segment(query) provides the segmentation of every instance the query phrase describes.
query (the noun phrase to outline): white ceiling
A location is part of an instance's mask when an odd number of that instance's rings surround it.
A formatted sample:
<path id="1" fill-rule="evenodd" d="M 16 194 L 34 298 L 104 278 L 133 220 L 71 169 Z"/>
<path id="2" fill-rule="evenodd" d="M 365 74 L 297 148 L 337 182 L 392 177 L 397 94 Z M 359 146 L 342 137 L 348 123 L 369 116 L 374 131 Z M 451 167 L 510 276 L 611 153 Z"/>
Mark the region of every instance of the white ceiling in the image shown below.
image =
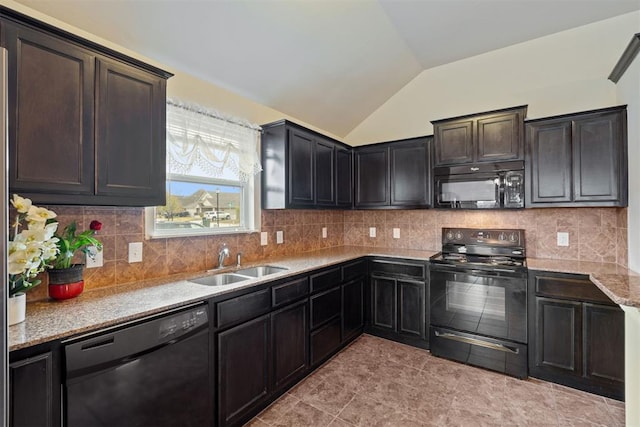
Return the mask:
<path id="1" fill-rule="evenodd" d="M 640 9 L 640 0 L 17 0 L 22 4 L 165 64 L 230 90 L 339 136 L 344 136 L 423 70 L 536 38 Z"/>

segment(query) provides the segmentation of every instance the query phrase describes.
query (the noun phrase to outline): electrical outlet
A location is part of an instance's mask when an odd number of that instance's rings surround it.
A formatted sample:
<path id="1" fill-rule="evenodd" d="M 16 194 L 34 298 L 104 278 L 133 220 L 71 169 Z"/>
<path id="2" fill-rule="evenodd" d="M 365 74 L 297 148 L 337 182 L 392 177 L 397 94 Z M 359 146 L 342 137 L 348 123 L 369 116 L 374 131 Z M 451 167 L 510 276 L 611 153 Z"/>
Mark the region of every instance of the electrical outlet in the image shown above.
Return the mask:
<path id="1" fill-rule="evenodd" d="M 90 246 L 87 248 L 88 254 L 87 252 L 86 257 L 85 264 L 86 268 L 95 268 L 103 266 L 103 250 L 98 251 L 98 249 L 94 246 Z"/>
<path id="2" fill-rule="evenodd" d="M 569 246 L 569 233 L 567 232 L 558 232 L 557 235 L 557 246 L 562 246 L 566 247 Z"/>
<path id="3" fill-rule="evenodd" d="M 260 243 L 262 246 L 266 246 L 268 243 L 268 233 L 266 232 L 261 232 L 260 235 Z"/>
<path id="4" fill-rule="evenodd" d="M 393 238 L 395 239 L 399 239 L 400 237 L 400 229 L 398 228 L 393 228 Z"/>
<path id="5" fill-rule="evenodd" d="M 322 238 L 327 238 L 327 227 L 323 227 L 322 230 Z"/>
<path id="6" fill-rule="evenodd" d="M 376 228 L 374 227 L 370 227 L 369 230 L 369 237 L 374 238 L 376 237 Z"/>
<path id="7" fill-rule="evenodd" d="M 283 231 L 277 231 L 276 234 L 276 243 L 278 244 L 282 244 L 284 239 L 283 238 Z"/>
<path id="8" fill-rule="evenodd" d="M 129 243 L 129 251 L 128 262 L 131 263 L 142 262 L 143 258 L 143 243 L 141 242 L 131 242 L 133 243 Z"/>

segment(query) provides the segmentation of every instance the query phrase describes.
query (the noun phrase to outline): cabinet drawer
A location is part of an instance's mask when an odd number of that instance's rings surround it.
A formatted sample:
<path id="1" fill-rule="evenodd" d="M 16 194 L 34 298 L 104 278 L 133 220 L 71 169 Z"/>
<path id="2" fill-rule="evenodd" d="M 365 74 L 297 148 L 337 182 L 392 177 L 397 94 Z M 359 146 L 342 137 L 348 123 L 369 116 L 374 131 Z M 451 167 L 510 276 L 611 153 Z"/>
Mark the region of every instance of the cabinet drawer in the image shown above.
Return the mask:
<path id="1" fill-rule="evenodd" d="M 426 274 L 426 265 L 422 263 L 416 263 L 404 261 L 376 260 L 372 260 L 370 266 L 370 274 L 379 274 L 387 276 L 412 277 L 415 278 L 424 279 Z"/>
<path id="2" fill-rule="evenodd" d="M 362 260 L 351 263 L 342 266 L 342 281 L 346 282 L 352 279 L 360 277 L 366 275 L 367 271 L 366 265 L 366 261 Z"/>
<path id="3" fill-rule="evenodd" d="M 320 362 L 336 350 L 341 345 L 341 330 L 340 319 L 336 319 L 311 334 L 311 361 L 312 365 Z"/>
<path id="4" fill-rule="evenodd" d="M 613 302 L 594 284 L 587 278 L 582 278 L 585 276 L 576 276 L 575 278 L 567 277 L 535 276 L 535 291 L 537 295 L 583 301 L 588 301 L 599 302 L 605 304 L 613 305 Z"/>
<path id="5" fill-rule="evenodd" d="M 217 321 L 216 326 L 220 328 L 234 324 L 260 315 L 271 310 L 270 289 L 265 289 L 217 303 Z"/>
<path id="6" fill-rule="evenodd" d="M 272 295 L 273 307 L 277 307 L 284 304 L 294 301 L 308 294 L 309 288 L 309 282 L 307 277 L 300 279 L 272 286 Z"/>
<path id="7" fill-rule="evenodd" d="M 320 273 L 316 274 L 310 276 L 311 286 L 311 292 L 315 292 L 335 286 L 341 283 L 341 272 L 339 267 L 337 267 L 332 269 L 324 271 Z"/>
<path id="8" fill-rule="evenodd" d="M 320 325 L 330 319 L 339 316 L 341 311 L 341 290 L 340 286 L 310 298 L 311 310 L 311 327 L 312 329 Z"/>

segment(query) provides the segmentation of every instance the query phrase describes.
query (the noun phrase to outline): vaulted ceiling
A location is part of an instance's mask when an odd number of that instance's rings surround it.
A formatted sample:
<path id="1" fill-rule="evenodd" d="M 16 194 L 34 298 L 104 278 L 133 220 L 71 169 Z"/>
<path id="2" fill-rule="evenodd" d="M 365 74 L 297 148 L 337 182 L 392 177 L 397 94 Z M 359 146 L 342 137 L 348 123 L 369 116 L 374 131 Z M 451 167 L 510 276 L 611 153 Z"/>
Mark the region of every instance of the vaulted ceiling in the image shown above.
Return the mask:
<path id="1" fill-rule="evenodd" d="M 640 0 L 202 0 L 18 0 L 20 3 L 167 65 L 232 91 L 339 136 L 344 136 L 423 70 L 640 9 Z"/>

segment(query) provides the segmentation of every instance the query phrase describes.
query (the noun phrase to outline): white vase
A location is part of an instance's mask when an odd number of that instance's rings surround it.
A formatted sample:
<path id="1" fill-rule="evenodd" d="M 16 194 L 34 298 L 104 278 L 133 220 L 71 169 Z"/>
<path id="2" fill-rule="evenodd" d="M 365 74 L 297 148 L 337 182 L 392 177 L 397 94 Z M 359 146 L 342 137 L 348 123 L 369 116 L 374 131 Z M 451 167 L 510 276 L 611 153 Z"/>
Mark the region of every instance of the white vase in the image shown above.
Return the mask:
<path id="1" fill-rule="evenodd" d="M 8 298 L 8 304 L 9 326 L 17 324 L 22 322 L 25 320 L 26 310 L 26 294 L 21 292 Z"/>

